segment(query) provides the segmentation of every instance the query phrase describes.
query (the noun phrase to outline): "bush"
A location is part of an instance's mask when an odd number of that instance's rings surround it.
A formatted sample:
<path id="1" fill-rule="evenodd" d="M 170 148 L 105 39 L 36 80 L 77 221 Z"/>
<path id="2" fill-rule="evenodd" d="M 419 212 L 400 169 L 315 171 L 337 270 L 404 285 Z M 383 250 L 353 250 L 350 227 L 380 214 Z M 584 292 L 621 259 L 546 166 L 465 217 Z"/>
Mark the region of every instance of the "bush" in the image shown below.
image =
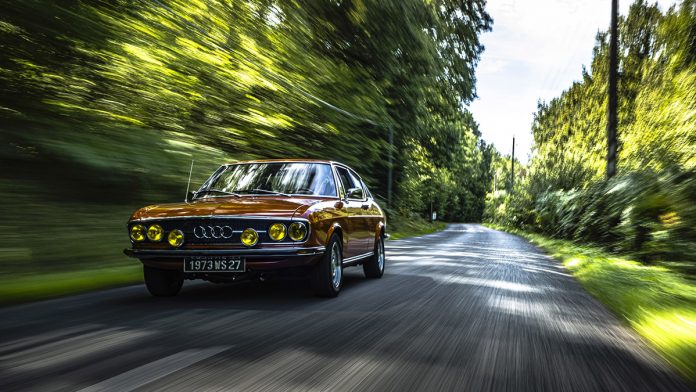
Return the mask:
<path id="1" fill-rule="evenodd" d="M 696 261 L 696 173 L 690 172 L 674 175 L 649 172 L 633 172 L 605 181 L 599 181 L 582 190 L 550 191 L 534 196 L 519 190 L 513 197 L 503 191 L 488 195 L 485 218 L 489 222 L 539 232 L 553 237 L 600 244 L 611 250 L 633 253 L 643 261 L 677 259 Z"/>

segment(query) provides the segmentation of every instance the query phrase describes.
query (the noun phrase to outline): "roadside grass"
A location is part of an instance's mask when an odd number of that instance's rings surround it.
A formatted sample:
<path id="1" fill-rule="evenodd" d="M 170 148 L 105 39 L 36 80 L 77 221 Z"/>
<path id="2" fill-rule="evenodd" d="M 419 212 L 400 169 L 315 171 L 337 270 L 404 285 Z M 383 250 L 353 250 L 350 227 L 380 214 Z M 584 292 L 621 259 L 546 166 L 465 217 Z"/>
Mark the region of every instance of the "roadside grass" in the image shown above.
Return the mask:
<path id="1" fill-rule="evenodd" d="M 9 275 L 0 276 L 0 305 L 5 305 L 22 303 L 97 290 L 134 284 L 142 282 L 142 268 L 139 263 L 132 263 L 128 265 L 70 271 L 27 274 L 15 276 Z"/>
<path id="2" fill-rule="evenodd" d="M 395 216 L 387 221 L 387 231 L 390 235 L 391 240 L 403 239 L 403 238 L 423 235 L 446 229 L 447 223 L 439 221 L 431 222 L 426 220 L 421 217 L 415 217 Z"/>
<path id="3" fill-rule="evenodd" d="M 696 380 L 696 282 L 676 271 L 661 265 L 647 265 L 634 260 L 627 256 L 611 254 L 595 247 L 580 245 L 570 241 L 553 239 L 544 236 L 488 225 L 494 228 L 508 231 L 523 236 L 561 261 L 566 268 L 574 275 L 587 290 L 636 331 L 646 340 L 670 363 L 692 381 Z"/>

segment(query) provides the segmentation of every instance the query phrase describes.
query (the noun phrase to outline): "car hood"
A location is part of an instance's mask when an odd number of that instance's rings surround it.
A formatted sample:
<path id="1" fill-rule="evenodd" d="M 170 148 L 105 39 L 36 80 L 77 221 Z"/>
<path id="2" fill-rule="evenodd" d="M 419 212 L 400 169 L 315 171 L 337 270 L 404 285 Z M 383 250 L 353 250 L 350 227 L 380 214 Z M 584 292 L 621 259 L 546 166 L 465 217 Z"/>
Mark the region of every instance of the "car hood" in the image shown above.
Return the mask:
<path id="1" fill-rule="evenodd" d="M 305 208 L 322 200 L 321 199 L 307 198 L 267 197 L 268 196 L 254 197 L 243 196 L 238 198 L 210 198 L 187 203 L 174 203 L 149 206 L 136 211 L 130 219 L 150 219 L 193 216 L 207 216 L 226 215 L 282 217 L 287 218 L 291 217 L 299 210 L 307 210 Z"/>

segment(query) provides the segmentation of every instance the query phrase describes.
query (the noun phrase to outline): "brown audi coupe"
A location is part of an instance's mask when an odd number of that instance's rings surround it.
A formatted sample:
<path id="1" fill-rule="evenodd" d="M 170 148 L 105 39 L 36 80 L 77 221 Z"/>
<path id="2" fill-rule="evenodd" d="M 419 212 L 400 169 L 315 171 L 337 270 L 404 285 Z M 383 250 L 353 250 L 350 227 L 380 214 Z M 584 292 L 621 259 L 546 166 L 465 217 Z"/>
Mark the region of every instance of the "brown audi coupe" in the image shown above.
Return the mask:
<path id="1" fill-rule="evenodd" d="M 197 191 L 188 194 L 184 203 L 153 205 L 136 210 L 128 222 L 128 232 L 133 248 L 123 250 L 125 254 L 143 262 L 145 284 L 153 296 L 173 296 L 179 292 L 185 279 L 202 279 L 214 282 L 229 282 L 246 278 L 264 279 L 278 275 L 309 275 L 314 292 L 319 296 L 334 297 L 341 291 L 344 267 L 361 265 L 367 278 L 382 278 L 385 266 L 386 217 L 358 174 L 346 165 L 332 161 L 295 159 L 246 161 L 223 165 L 214 172 Z"/>

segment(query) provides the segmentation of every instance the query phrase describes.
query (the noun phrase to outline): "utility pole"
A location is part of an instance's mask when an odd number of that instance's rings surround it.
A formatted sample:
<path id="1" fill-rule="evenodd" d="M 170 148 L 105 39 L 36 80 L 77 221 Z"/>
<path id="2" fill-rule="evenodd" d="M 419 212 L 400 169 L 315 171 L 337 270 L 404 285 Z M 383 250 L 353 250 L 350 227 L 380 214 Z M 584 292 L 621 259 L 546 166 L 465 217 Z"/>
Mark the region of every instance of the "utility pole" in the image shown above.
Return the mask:
<path id="1" fill-rule="evenodd" d="M 511 182 L 510 192 L 511 194 L 514 189 L 514 184 L 515 174 L 514 170 L 515 166 L 515 137 L 513 136 L 512 152 L 511 161 Z"/>
<path id="2" fill-rule="evenodd" d="M 617 114 L 617 96 L 618 48 L 618 30 L 617 26 L 618 12 L 618 0 L 612 0 L 610 38 L 609 68 L 608 87 L 608 111 L 607 134 L 607 152 L 606 179 L 612 178 L 616 174 L 617 166 L 617 127 L 618 123 Z"/>
<path id="3" fill-rule="evenodd" d="M 393 208 L 392 201 L 392 193 L 393 171 L 393 156 L 394 142 L 393 127 L 391 124 L 389 127 L 389 144 L 388 167 L 388 198 L 387 203 L 389 208 Z"/>

